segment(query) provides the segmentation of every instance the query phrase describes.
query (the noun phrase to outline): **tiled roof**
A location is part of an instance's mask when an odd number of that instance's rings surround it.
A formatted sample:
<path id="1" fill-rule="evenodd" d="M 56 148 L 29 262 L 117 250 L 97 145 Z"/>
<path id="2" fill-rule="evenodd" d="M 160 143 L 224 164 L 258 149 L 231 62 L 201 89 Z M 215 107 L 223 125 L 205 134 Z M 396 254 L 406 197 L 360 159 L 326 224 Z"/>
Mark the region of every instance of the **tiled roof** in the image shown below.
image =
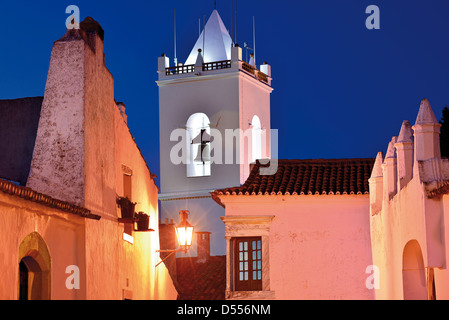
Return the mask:
<path id="1" fill-rule="evenodd" d="M 244 185 L 237 187 L 233 187 L 216 190 L 211 194 L 215 199 L 217 195 L 316 195 L 333 194 L 337 195 L 342 194 L 369 194 L 369 188 L 368 180 L 371 174 L 375 159 L 321 159 L 299 160 L 278 160 L 278 168 L 275 174 L 271 175 L 259 175 L 259 169 L 262 165 L 257 161 Z"/>
<path id="2" fill-rule="evenodd" d="M 6 180 L 0 179 L 0 191 L 12 195 L 17 196 L 26 200 L 32 201 L 43 205 L 63 211 L 78 215 L 83 217 L 92 219 L 99 220 L 100 216 L 91 213 L 91 211 L 85 208 L 74 205 L 68 202 L 63 201 L 55 199 L 47 195 L 38 192 L 31 189 L 27 187 L 19 186 L 13 183 Z"/>
<path id="3" fill-rule="evenodd" d="M 206 261 L 199 261 L 197 257 L 177 258 L 176 261 L 178 287 L 179 300 L 225 300 L 226 276 L 226 256 L 209 256 Z"/>

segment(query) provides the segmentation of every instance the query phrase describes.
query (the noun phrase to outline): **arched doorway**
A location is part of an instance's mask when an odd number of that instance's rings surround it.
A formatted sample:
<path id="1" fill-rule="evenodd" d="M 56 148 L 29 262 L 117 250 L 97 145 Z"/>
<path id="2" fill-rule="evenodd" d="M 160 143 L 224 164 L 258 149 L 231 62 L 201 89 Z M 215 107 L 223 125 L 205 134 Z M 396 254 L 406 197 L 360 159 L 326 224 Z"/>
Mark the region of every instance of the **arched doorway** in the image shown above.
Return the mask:
<path id="1" fill-rule="evenodd" d="M 19 268 L 18 299 L 21 300 L 47 300 L 51 299 L 51 258 L 47 247 L 43 239 L 37 232 L 33 232 L 24 238 L 19 247 L 18 270 Z"/>
<path id="2" fill-rule="evenodd" d="M 415 240 L 411 240 L 405 245 L 403 253 L 403 268 L 402 272 L 403 278 L 403 288 L 404 300 L 426 300 L 427 298 L 426 278 L 423 258 L 421 249 L 419 243 Z"/>

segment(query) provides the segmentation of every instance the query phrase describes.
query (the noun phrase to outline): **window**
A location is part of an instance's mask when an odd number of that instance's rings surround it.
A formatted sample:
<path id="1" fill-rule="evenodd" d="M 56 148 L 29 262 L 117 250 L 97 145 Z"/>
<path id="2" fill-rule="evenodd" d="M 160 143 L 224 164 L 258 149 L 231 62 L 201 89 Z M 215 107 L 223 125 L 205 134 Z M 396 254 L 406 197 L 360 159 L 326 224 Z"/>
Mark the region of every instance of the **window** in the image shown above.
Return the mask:
<path id="1" fill-rule="evenodd" d="M 131 201 L 132 195 L 132 176 L 127 174 L 123 174 L 123 187 L 124 191 L 123 193 L 124 197 L 128 197 Z"/>
<path id="2" fill-rule="evenodd" d="M 262 290 L 262 245 L 261 237 L 246 237 L 242 238 L 234 238 L 234 260 L 235 262 L 234 269 L 235 291 L 257 291 Z"/>
<path id="3" fill-rule="evenodd" d="M 228 276 L 226 279 L 226 288 L 225 295 L 226 299 L 274 299 L 276 293 L 270 289 L 270 226 L 275 215 L 227 215 L 219 218 L 225 223 L 225 235 L 227 252 L 226 257 L 226 268 Z"/>
<path id="4" fill-rule="evenodd" d="M 128 198 L 131 202 L 132 200 L 132 175 L 127 172 L 123 174 L 123 196 Z M 123 238 L 125 241 L 132 243 L 133 241 L 133 232 L 134 224 L 132 223 L 125 223 L 124 225 Z"/>
<path id="5" fill-rule="evenodd" d="M 186 127 L 187 129 L 187 140 L 189 144 L 188 148 L 189 152 L 187 166 L 187 177 L 193 177 L 210 176 L 211 172 L 210 151 L 210 125 L 209 118 L 203 113 L 195 113 L 189 117 Z"/>

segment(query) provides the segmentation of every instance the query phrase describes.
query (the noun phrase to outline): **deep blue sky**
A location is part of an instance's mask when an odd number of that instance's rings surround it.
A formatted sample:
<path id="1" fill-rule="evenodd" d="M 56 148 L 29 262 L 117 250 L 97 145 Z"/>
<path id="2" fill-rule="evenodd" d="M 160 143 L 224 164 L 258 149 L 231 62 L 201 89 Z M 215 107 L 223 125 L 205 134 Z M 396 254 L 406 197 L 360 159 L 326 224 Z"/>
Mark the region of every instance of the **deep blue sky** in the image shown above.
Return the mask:
<path id="1" fill-rule="evenodd" d="M 256 18 L 256 46 L 258 63 L 265 61 L 272 65 L 273 87 L 271 106 L 272 128 L 279 129 L 279 158 L 329 158 L 374 157 L 378 151 L 386 151 L 388 141 L 398 133 L 403 119 L 414 123 L 421 99 L 425 97 L 429 99 L 438 119 L 444 106 L 449 103 L 449 0 L 387 0 L 315 0 L 299 1 L 237 0 L 237 41 L 242 47 L 245 40 L 252 46 L 252 16 Z M 0 0 L 0 99 L 7 99 L 43 95 L 52 44 L 65 34 L 66 7 L 72 3 L 80 7 L 81 19 L 91 16 L 100 23 L 105 31 L 106 64 L 115 79 L 115 99 L 126 102 L 129 126 L 152 171 L 159 174 L 158 109 L 158 95 L 156 81 L 157 57 L 164 53 L 173 59 L 173 8 L 177 13 L 178 60 L 184 62 L 198 35 L 198 19 L 208 18 L 214 7 L 214 0 L 128 1 L 8 1 Z M 367 30 L 365 26 L 366 6 L 374 4 L 380 8 L 380 30 Z M 231 0 L 217 0 L 217 8 L 226 26 L 231 30 Z"/>

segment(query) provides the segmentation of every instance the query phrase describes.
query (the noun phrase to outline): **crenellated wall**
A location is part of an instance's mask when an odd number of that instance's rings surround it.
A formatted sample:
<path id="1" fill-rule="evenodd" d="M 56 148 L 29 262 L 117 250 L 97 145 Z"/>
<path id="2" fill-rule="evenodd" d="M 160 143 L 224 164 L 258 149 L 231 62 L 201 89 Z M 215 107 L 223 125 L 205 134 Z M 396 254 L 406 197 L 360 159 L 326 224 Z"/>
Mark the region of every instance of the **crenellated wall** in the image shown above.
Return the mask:
<path id="1" fill-rule="evenodd" d="M 379 267 L 380 287 L 376 291 L 376 299 L 424 299 L 434 297 L 434 290 L 438 299 L 448 299 L 447 282 L 443 281 L 446 276 L 446 256 L 447 248 L 445 237 L 445 216 L 448 212 L 444 203 L 447 181 L 449 181 L 449 163 L 447 159 L 441 159 L 439 140 L 439 124 L 427 99 L 422 99 L 417 118 L 413 128 L 407 120 L 402 123 L 399 135 L 389 142 L 385 159 L 382 153 L 378 153 L 370 180 L 370 226 L 374 265 Z M 422 264 L 418 263 L 413 268 L 409 266 L 410 261 L 422 261 Z"/>

